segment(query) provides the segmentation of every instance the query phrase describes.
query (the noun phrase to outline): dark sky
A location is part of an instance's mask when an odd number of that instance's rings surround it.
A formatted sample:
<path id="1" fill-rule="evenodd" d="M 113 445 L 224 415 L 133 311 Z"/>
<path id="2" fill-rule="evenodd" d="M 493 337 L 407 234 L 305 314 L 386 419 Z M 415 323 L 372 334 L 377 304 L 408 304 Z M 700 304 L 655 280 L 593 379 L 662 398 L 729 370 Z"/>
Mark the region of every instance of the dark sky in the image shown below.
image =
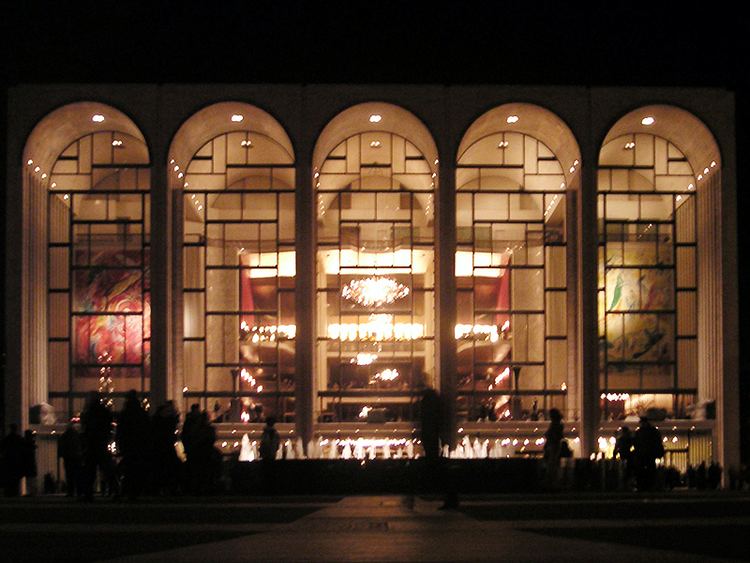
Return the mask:
<path id="1" fill-rule="evenodd" d="M 716 2 L 629 2 L 598 2 L 599 8 L 587 9 L 583 2 L 455 1 L 444 9 L 439 2 L 386 1 L 274 2 L 219 0 L 206 4 L 192 1 L 44 2 L 30 0 L 4 3 L 7 49 L 6 77 L 12 82 L 100 81 L 125 82 L 381 82 L 672 85 L 736 85 L 747 80 L 744 60 L 736 51 L 747 40 L 747 20 Z"/>

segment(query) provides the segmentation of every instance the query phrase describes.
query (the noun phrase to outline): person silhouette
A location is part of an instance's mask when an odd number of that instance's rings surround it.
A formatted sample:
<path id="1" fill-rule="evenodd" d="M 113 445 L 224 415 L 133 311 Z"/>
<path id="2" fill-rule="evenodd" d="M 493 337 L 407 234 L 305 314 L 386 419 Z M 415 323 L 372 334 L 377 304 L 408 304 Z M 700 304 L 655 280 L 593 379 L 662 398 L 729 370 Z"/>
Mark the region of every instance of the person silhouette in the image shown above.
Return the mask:
<path id="1" fill-rule="evenodd" d="M 83 491 L 85 500 L 93 501 L 94 485 L 98 468 L 101 472 L 110 492 L 119 497 L 119 486 L 109 446 L 112 438 L 112 430 L 113 416 L 111 412 L 101 401 L 99 393 L 95 391 L 90 391 L 87 396 L 86 403 L 81 414 L 82 438 L 84 449 Z"/>
<path id="2" fill-rule="evenodd" d="M 263 486 L 266 493 L 270 493 L 275 492 L 276 485 L 275 480 L 275 461 L 280 442 L 279 432 L 274 428 L 276 420 L 272 415 L 266 418 L 266 425 L 263 430 L 259 451 L 262 467 Z"/>
<path id="3" fill-rule="evenodd" d="M 63 465 L 65 474 L 66 494 L 69 498 L 81 493 L 82 455 L 82 448 L 81 437 L 79 433 L 72 422 L 68 422 L 65 432 L 58 438 L 58 447 L 57 456 L 63 460 Z"/>
<path id="4" fill-rule="evenodd" d="M 9 424 L 9 432 L 0 442 L 0 461 L 2 464 L 4 476 L 4 486 L 5 496 L 12 497 L 20 495 L 20 483 L 23 476 L 23 461 L 24 441 L 18 432 L 18 426 L 14 423 Z"/>
<path id="5" fill-rule="evenodd" d="M 647 417 L 643 416 L 640 419 L 640 424 L 635 434 L 634 441 L 634 458 L 636 466 L 636 472 L 637 486 L 639 491 L 648 491 L 654 488 L 656 480 L 656 459 L 663 457 L 665 452 L 659 430 L 651 425 Z"/>
<path id="6" fill-rule="evenodd" d="M 560 463 L 564 426 L 562 422 L 562 415 L 558 409 L 554 408 L 549 410 L 550 423 L 544 435 L 545 441 L 543 449 L 543 456 L 545 472 L 545 486 L 549 489 L 555 490 L 558 486 Z"/>

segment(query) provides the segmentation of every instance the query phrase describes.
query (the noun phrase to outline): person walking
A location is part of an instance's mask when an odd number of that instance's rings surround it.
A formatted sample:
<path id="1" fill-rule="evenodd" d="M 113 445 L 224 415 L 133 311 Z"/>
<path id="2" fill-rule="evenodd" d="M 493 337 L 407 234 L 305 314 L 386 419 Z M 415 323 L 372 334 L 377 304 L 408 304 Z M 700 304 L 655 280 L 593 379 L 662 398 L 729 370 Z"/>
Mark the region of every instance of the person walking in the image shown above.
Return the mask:
<path id="1" fill-rule="evenodd" d="M 135 390 L 130 390 L 127 394 L 123 408 L 118 415 L 115 438 L 118 452 L 122 457 L 120 465 L 123 481 L 122 485 L 123 491 L 129 499 L 133 500 L 145 489 L 148 472 L 150 443 L 150 421 L 147 413 L 143 408 Z"/>
<path id="2" fill-rule="evenodd" d="M 259 452 L 261 458 L 262 468 L 263 485 L 265 493 L 272 493 L 276 490 L 275 467 L 275 461 L 280 441 L 279 432 L 274 428 L 276 420 L 273 416 L 266 417 L 266 424 L 262 434 Z"/>
<path id="3" fill-rule="evenodd" d="M 549 412 L 550 423 L 544 435 L 545 441 L 543 449 L 543 454 L 545 477 L 545 488 L 552 490 L 556 490 L 559 486 L 559 479 L 560 461 L 563 437 L 564 426 L 562 422 L 562 415 L 558 409 L 552 408 Z"/>
<path id="4" fill-rule="evenodd" d="M 35 440 L 35 433 L 31 430 L 24 431 L 23 446 L 23 454 L 22 458 L 23 472 L 23 477 L 25 478 L 26 490 L 26 496 L 35 496 L 37 492 L 37 475 L 38 475 L 36 454 L 37 448 Z"/>
<path id="5" fill-rule="evenodd" d="M 66 496 L 71 497 L 82 493 L 81 480 L 83 455 L 82 451 L 81 436 L 71 421 L 63 433 L 58 440 L 58 446 L 57 455 L 58 459 L 62 459 L 65 474 L 66 492 Z"/>
<path id="6" fill-rule="evenodd" d="M 661 435 L 658 429 L 651 425 L 647 417 L 643 416 L 640 419 L 640 424 L 635 434 L 634 443 L 634 453 L 633 457 L 636 465 L 635 471 L 638 491 L 648 491 L 654 489 L 656 482 L 656 459 L 663 457 L 665 453 Z"/>
<path id="7" fill-rule="evenodd" d="M 12 422 L 9 426 L 9 432 L 0 442 L 0 466 L 4 479 L 4 493 L 6 497 L 12 497 L 19 496 L 20 492 L 20 485 L 23 474 L 23 457 L 24 443 L 23 439 L 18 432 L 18 426 Z"/>
<path id="8" fill-rule="evenodd" d="M 113 416 L 111 412 L 101 401 L 99 393 L 91 390 L 88 395 L 81 417 L 82 435 L 84 454 L 83 487 L 84 500 L 93 501 L 94 487 L 98 470 L 101 471 L 109 492 L 119 498 L 119 487 L 111 452 L 109 448 L 112 437 Z"/>
<path id="9" fill-rule="evenodd" d="M 623 488 L 630 490 L 630 482 L 633 472 L 633 453 L 634 447 L 633 436 L 628 426 L 623 425 L 616 441 L 613 453 L 614 457 L 620 459 L 622 470 Z"/>
<path id="10" fill-rule="evenodd" d="M 175 447 L 179 419 L 179 415 L 172 400 L 170 400 L 159 406 L 152 420 L 153 460 L 154 461 L 156 486 L 158 492 L 174 494 L 179 487 L 180 462 Z"/>

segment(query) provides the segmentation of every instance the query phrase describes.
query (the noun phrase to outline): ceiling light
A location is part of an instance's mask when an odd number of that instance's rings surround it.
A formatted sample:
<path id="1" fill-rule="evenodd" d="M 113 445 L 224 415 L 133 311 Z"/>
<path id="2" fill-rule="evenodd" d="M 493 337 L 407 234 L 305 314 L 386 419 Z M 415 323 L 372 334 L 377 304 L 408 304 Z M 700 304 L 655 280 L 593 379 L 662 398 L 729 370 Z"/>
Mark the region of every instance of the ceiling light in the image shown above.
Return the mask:
<path id="1" fill-rule="evenodd" d="M 173 169 L 175 172 L 179 171 L 179 166 L 177 165 L 175 165 Z"/>
<path id="2" fill-rule="evenodd" d="M 710 165 L 711 167 L 715 167 L 716 166 L 716 162 L 714 161 L 712 161 Z"/>
<path id="3" fill-rule="evenodd" d="M 63 197 L 64 200 L 68 200 L 69 198 L 69 194 L 64 194 Z"/>
<path id="4" fill-rule="evenodd" d="M 704 174 L 708 174 L 709 173 L 709 169 L 710 168 L 706 167 L 703 172 Z"/>
<path id="5" fill-rule="evenodd" d="M 37 165 L 34 169 L 34 172 L 37 173 L 42 169 L 38 166 Z"/>
<path id="6" fill-rule="evenodd" d="M 118 139 L 114 139 L 112 142 L 112 146 L 118 148 L 123 146 L 123 141 Z"/>
<path id="7" fill-rule="evenodd" d="M 626 143 L 625 142 L 624 149 L 627 150 L 631 150 L 635 148 L 635 142 L 631 141 Z"/>
<path id="8" fill-rule="evenodd" d="M 507 117 L 506 122 L 509 124 L 513 124 L 519 121 L 519 116 L 515 115 L 511 115 Z"/>
<path id="9" fill-rule="evenodd" d="M 369 117 L 369 122 L 372 123 L 378 123 L 382 120 L 382 116 L 379 114 L 371 114 Z"/>
<path id="10" fill-rule="evenodd" d="M 652 116 L 646 116 L 641 120 L 641 124 L 645 126 L 649 126 L 654 124 L 656 119 Z"/>
<path id="11" fill-rule="evenodd" d="M 504 140 L 504 141 L 499 142 L 497 146 L 498 149 L 503 149 L 508 147 L 509 146 L 509 142 Z"/>
<path id="12" fill-rule="evenodd" d="M 33 164 L 33 160 L 31 159 L 30 158 L 27 162 L 27 166 L 28 164 L 29 166 Z"/>
<path id="13" fill-rule="evenodd" d="M 244 116 L 240 114 L 233 114 L 231 117 L 231 121 L 237 123 L 242 122 L 244 118 Z"/>
<path id="14" fill-rule="evenodd" d="M 50 187 L 54 189 L 54 187 L 55 189 L 57 185 L 56 182 L 52 182 L 51 186 Z"/>
<path id="15" fill-rule="evenodd" d="M 687 187 L 688 190 L 693 190 L 694 188 L 694 184 L 690 183 Z"/>
<path id="16" fill-rule="evenodd" d="M 104 116 L 101 114 L 94 114 L 91 119 L 92 119 L 93 122 L 100 123 L 104 121 Z"/>
<path id="17" fill-rule="evenodd" d="M 410 291 L 409 288 L 393 279 L 385 277 L 369 277 L 369 278 L 353 280 L 342 288 L 341 296 L 355 302 L 360 305 L 367 307 L 375 306 L 376 307 L 391 303 L 408 295 Z"/>
<path id="18" fill-rule="evenodd" d="M 374 140 L 370 142 L 370 147 L 376 149 L 380 148 L 382 145 L 381 141 L 377 140 Z"/>
<path id="19" fill-rule="evenodd" d="M 251 140 L 247 139 L 241 141 L 241 146 L 247 148 L 252 148 L 253 146 L 253 144 Z"/>
<path id="20" fill-rule="evenodd" d="M 47 174 L 45 173 L 43 173 L 41 177 L 43 178 L 41 179 L 45 179 L 47 178 Z"/>

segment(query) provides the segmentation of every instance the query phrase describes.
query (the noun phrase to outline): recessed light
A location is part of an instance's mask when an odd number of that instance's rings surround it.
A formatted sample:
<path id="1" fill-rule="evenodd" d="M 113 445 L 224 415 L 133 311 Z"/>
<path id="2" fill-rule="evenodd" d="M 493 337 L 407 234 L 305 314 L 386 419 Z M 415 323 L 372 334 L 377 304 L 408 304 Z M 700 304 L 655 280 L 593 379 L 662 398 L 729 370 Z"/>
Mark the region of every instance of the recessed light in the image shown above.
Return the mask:
<path id="1" fill-rule="evenodd" d="M 371 114 L 369 117 L 369 122 L 372 123 L 378 123 L 382 120 L 382 116 L 379 114 Z"/>
<path id="2" fill-rule="evenodd" d="M 99 123 L 103 122 L 105 118 L 104 117 L 102 114 L 94 114 L 91 119 L 92 119 L 93 122 Z"/>
<path id="3" fill-rule="evenodd" d="M 231 121 L 237 123 L 242 122 L 244 118 L 244 116 L 240 114 L 233 114 L 231 117 Z"/>
<path id="4" fill-rule="evenodd" d="M 507 117 L 506 122 L 509 124 L 513 124 L 519 121 L 519 116 L 515 115 L 511 115 Z"/>
<path id="5" fill-rule="evenodd" d="M 652 116 L 646 116 L 641 120 L 641 124 L 645 126 L 649 126 L 654 124 L 656 119 Z"/>

